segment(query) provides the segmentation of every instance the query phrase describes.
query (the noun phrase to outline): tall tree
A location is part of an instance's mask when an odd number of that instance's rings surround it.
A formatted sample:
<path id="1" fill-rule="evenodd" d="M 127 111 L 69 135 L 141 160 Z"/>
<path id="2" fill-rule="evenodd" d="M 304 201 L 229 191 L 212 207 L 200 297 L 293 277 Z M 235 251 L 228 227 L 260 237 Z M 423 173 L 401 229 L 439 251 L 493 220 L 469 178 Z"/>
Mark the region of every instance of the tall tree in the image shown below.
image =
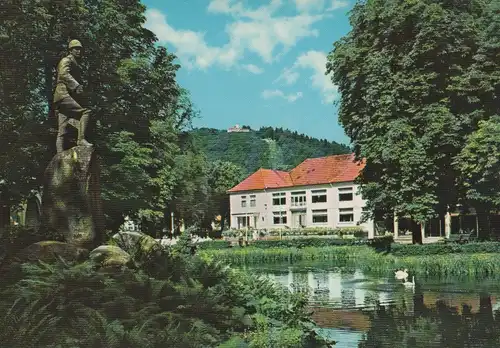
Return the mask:
<path id="1" fill-rule="evenodd" d="M 221 161 L 217 161 L 210 164 L 208 175 L 208 184 L 210 188 L 210 194 L 212 210 L 212 216 L 219 215 L 221 216 L 221 233 L 223 230 L 225 225 L 225 221 L 229 219 L 230 207 L 229 197 L 227 191 L 244 179 L 245 173 L 243 169 L 237 165 L 230 162 Z"/>
<path id="2" fill-rule="evenodd" d="M 491 88 L 487 87 L 490 97 L 470 88 L 470 75 L 475 71 L 485 71 L 490 63 L 478 58 L 482 43 L 490 40 L 494 32 L 488 33 L 482 22 L 495 1 L 430 0 L 394 1 L 369 0 L 357 2 L 350 17 L 352 31 L 336 43 L 328 58 L 327 71 L 333 73 L 332 81 L 339 86 L 340 98 L 339 119 L 352 141 L 358 159 L 365 159 L 366 165 L 360 177 L 361 190 L 371 211 L 389 215 L 393 213 L 409 216 L 419 222 L 424 222 L 458 203 L 461 192 L 458 169 L 453 166 L 454 159 L 462 148 L 466 137 L 477 129 L 478 121 L 492 116 L 493 109 L 484 103 L 484 98 L 492 98 Z"/>
<path id="3" fill-rule="evenodd" d="M 54 153 L 54 134 L 49 132 L 56 124 L 50 113 L 51 100 L 57 61 L 66 53 L 67 42 L 74 38 L 79 39 L 84 45 L 84 90 L 92 113 L 91 139 L 103 161 L 102 185 L 108 228 L 115 230 L 121 224 L 124 214 L 132 214 L 148 209 L 159 210 L 158 201 L 164 202 L 172 196 L 175 159 L 179 153 L 178 134 L 187 128 L 194 113 L 188 94 L 176 83 L 176 73 L 180 66 L 174 63 L 175 57 L 164 48 L 155 46 L 157 39 L 153 33 L 144 28 L 145 7 L 139 0 L 76 0 L 62 3 L 50 1 L 7 0 L 1 4 L 2 18 L 0 25 L 0 56 L 2 63 L 0 67 L 0 139 L 3 151 L 0 155 L 0 177 L 9 193 L 1 196 L 13 203 L 18 202 L 37 186 L 46 165 Z"/>

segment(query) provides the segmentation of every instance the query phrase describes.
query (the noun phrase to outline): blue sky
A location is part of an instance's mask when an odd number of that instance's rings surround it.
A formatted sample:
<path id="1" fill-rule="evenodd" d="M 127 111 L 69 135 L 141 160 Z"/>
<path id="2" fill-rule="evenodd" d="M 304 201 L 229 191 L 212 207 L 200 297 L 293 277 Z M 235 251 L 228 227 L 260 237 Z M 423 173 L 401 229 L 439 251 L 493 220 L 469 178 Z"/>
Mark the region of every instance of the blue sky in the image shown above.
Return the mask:
<path id="1" fill-rule="evenodd" d="M 146 27 L 154 32 L 162 44 L 177 56 L 182 67 L 178 76 L 179 83 L 190 91 L 192 100 L 202 116 L 194 122 L 194 126 L 224 129 L 236 124 L 252 126 L 255 130 L 262 126 L 282 127 L 312 136 L 344 143 L 350 142 L 338 122 L 337 107 L 332 104 L 338 97 L 337 90 L 325 72 L 326 56 L 334 43 L 349 31 L 348 11 L 352 8 L 354 0 L 149 0 L 142 0 L 148 9 Z"/>

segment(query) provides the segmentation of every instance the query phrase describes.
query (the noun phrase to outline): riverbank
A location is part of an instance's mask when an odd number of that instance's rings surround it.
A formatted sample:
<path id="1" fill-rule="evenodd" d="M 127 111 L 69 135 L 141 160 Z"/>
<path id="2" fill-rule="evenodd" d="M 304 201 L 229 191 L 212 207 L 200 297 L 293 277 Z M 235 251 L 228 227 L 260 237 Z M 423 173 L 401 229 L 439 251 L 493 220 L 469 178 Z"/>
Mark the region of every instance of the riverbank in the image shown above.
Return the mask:
<path id="1" fill-rule="evenodd" d="M 381 274 L 386 274 L 397 269 L 406 268 L 416 275 L 455 276 L 473 276 L 480 277 L 500 274 L 500 253 L 487 253 L 483 252 L 473 253 L 458 253 L 426 255 L 397 256 L 390 253 L 378 252 L 369 246 L 330 246 L 326 247 L 284 248 L 276 248 L 264 249 L 251 247 L 211 250 L 200 250 L 200 256 L 207 259 L 216 259 L 235 266 L 256 264 L 311 261 L 328 261 L 333 267 L 353 267 L 365 272 Z"/>

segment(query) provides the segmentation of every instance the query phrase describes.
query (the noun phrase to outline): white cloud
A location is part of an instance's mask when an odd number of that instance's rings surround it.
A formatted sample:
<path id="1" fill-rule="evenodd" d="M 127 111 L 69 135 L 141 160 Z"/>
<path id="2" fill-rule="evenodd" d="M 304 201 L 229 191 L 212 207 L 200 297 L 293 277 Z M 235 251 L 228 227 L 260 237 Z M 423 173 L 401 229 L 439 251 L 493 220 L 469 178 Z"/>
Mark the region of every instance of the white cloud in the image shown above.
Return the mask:
<path id="1" fill-rule="evenodd" d="M 295 102 L 298 98 L 299 99 L 303 96 L 303 92 L 297 92 L 294 94 L 285 94 L 283 91 L 275 89 L 277 90 L 264 90 L 261 95 L 264 99 L 268 99 L 278 97 L 282 98 L 286 100 L 291 103 Z"/>
<path id="2" fill-rule="evenodd" d="M 333 11 L 339 9 L 344 8 L 349 6 L 349 2 L 345 0 L 332 0 L 330 5 L 327 10 L 328 11 Z"/>
<path id="3" fill-rule="evenodd" d="M 332 11 L 343 8 L 349 6 L 349 2 L 346 0 L 294 0 L 296 8 L 300 12 L 312 12 L 316 11 L 317 12 L 325 10 L 328 11 Z M 326 4 L 326 9 L 324 8 Z"/>
<path id="4" fill-rule="evenodd" d="M 254 21 L 240 20 L 230 24 L 227 28 L 230 39 L 232 45 L 241 49 L 246 49 L 257 54 L 267 63 L 272 63 L 277 46 L 282 46 L 284 50 L 291 48 L 302 38 L 318 35 L 318 31 L 311 28 L 312 24 L 321 19 L 321 16 L 300 15 L 293 17 L 280 17 Z"/>
<path id="5" fill-rule="evenodd" d="M 229 0 L 211 0 L 206 11 L 210 13 L 224 14 L 232 16 L 234 20 L 226 26 L 225 30 L 228 36 L 228 42 L 220 47 L 209 45 L 206 41 L 204 32 L 175 29 L 169 24 L 165 15 L 158 10 L 154 9 L 147 10 L 145 27 L 154 32 L 162 43 L 171 44 L 175 49 L 177 55 L 182 62 L 189 67 L 195 67 L 203 69 L 214 65 L 218 65 L 228 68 L 233 67 L 244 57 L 246 52 L 256 53 L 264 62 L 269 63 L 276 59 L 277 51 L 286 52 L 300 40 L 309 37 L 317 36 L 319 32 L 311 27 L 325 16 L 321 15 L 300 14 L 293 16 L 279 16 L 274 13 L 282 6 L 282 0 L 271 0 L 269 4 L 255 9 L 246 8 L 242 3 Z"/>
<path id="6" fill-rule="evenodd" d="M 284 70 L 280 76 L 275 81 L 285 81 L 288 85 L 295 83 L 299 76 L 298 70 L 308 70 L 312 72 L 310 79 L 313 87 L 321 91 L 323 102 L 329 104 L 333 103 L 338 97 L 338 87 L 331 82 L 331 74 L 325 75 L 327 58 L 325 53 L 318 51 L 311 50 L 299 56 L 293 66 Z"/>
<path id="7" fill-rule="evenodd" d="M 236 17 L 240 17 L 252 19 L 256 20 L 270 18 L 273 13 L 282 6 L 282 0 L 273 0 L 267 5 L 261 6 L 256 9 L 249 9 L 245 8 L 242 2 L 236 2 L 232 0 L 211 0 L 207 9 L 209 13 L 230 14 Z"/>
<path id="8" fill-rule="evenodd" d="M 244 69 L 254 74 L 259 74 L 263 73 L 263 69 L 253 64 L 247 64 L 242 66 Z"/>
<path id="9" fill-rule="evenodd" d="M 287 85 L 291 85 L 295 83 L 298 79 L 300 75 L 297 71 L 295 71 L 292 66 L 292 68 L 285 68 L 278 78 L 273 82 L 277 83 L 276 82 L 284 81 Z"/>
<path id="10" fill-rule="evenodd" d="M 315 10 L 319 11 L 323 9 L 324 8 L 325 0 L 295 0 L 295 4 L 298 11 L 308 12 L 309 11 Z"/>
<path id="11" fill-rule="evenodd" d="M 176 48 L 176 53 L 181 60 L 189 67 L 195 66 L 202 69 L 206 68 L 214 64 L 218 63 L 225 66 L 232 66 L 240 57 L 240 52 L 227 45 L 224 47 L 211 47 L 205 41 L 204 33 L 187 30 L 176 30 L 168 24 L 166 16 L 156 9 L 151 9 L 146 12 L 146 22 L 145 27 L 154 32 L 161 42 L 168 43 Z"/>

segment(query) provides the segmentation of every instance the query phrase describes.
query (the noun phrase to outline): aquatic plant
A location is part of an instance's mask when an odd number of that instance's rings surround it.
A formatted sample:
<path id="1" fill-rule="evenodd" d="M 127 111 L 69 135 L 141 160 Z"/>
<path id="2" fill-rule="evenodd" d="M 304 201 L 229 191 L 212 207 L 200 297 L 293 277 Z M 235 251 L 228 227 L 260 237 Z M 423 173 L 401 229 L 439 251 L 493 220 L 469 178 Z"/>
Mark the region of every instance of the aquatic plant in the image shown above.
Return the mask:
<path id="1" fill-rule="evenodd" d="M 91 262 L 69 263 L 61 259 L 56 263 L 24 264 L 22 279 L 13 286 L 0 286 L 0 311 L 5 314 L 0 320 L 0 339 L 2 346 L 14 348 L 82 347 L 144 347 L 148 348 L 165 347 L 235 347 L 232 343 L 241 342 L 246 347 L 325 347 L 323 340 L 316 336 L 306 308 L 307 302 L 302 294 L 293 294 L 269 280 L 231 269 L 218 260 L 204 260 L 192 253 L 187 243 L 180 243 L 175 248 L 159 250 L 149 255 L 141 255 L 140 260 L 132 263 L 131 268 L 113 269 L 99 269 Z"/>
<path id="2" fill-rule="evenodd" d="M 382 274 L 386 274 L 395 270 L 407 268 L 410 273 L 421 275 L 465 275 L 478 277 L 496 274 L 500 275 L 500 254 L 494 253 L 478 253 L 435 255 L 411 256 L 400 257 L 387 253 L 381 253 L 368 246 L 343 246 L 339 247 L 303 248 L 275 248 L 269 249 L 251 248 L 238 248 L 223 250 L 205 250 L 201 252 L 201 256 L 207 259 L 216 259 L 234 265 L 257 264 L 287 262 L 316 261 L 328 261 L 331 266 L 356 268 L 366 272 Z"/>

